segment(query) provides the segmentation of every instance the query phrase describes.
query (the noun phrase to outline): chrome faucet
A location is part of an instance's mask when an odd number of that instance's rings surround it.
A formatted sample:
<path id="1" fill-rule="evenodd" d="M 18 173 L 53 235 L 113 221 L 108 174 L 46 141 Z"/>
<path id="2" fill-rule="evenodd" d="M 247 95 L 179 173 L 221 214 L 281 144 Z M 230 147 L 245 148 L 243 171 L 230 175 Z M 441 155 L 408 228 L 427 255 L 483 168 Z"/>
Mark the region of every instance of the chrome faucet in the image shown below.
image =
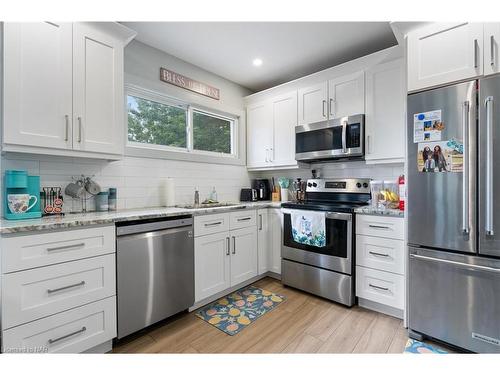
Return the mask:
<path id="1" fill-rule="evenodd" d="M 198 187 L 195 187 L 194 200 L 194 205 L 197 206 L 198 206 L 200 202 L 199 199 L 199 192 Z"/>

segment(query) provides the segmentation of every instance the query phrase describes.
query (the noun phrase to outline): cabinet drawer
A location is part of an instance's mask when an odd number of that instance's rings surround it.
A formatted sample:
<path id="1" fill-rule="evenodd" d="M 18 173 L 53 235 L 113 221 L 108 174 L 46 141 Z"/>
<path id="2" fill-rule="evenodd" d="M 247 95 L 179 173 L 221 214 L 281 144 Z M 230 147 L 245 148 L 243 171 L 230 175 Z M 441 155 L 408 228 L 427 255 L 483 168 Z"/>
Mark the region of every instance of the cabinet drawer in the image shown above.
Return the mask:
<path id="1" fill-rule="evenodd" d="M 395 217 L 371 215 L 356 215 L 356 234 L 358 234 L 404 240 L 404 219 Z"/>
<path id="2" fill-rule="evenodd" d="M 403 275 L 404 273 L 404 241 L 371 236 L 357 235 L 356 238 L 356 265 L 358 265 Z"/>
<path id="3" fill-rule="evenodd" d="M 115 254 L 108 255 L 30 270 L 7 274 L 2 277 L 2 291 L 3 301 L 2 308 L 3 328 L 8 328 L 66 310 L 107 297 L 115 295 L 116 286 L 115 275 Z"/>
<path id="4" fill-rule="evenodd" d="M 220 214 L 216 214 L 197 216 L 194 217 L 194 231 L 195 237 L 211 234 L 227 231 L 229 231 L 229 213 L 224 213 Z"/>
<path id="5" fill-rule="evenodd" d="M 393 307 L 400 309 L 404 309 L 404 277 L 402 276 L 387 272 L 356 266 L 356 296 Z"/>
<path id="6" fill-rule="evenodd" d="M 230 215 L 230 229 L 232 230 L 249 227 L 256 226 L 256 210 L 249 210 L 245 211 L 231 212 Z"/>
<path id="7" fill-rule="evenodd" d="M 116 337 L 116 301 L 114 296 L 90 304 L 10 329 L 3 330 L 3 352 L 28 352 L 32 351 L 54 353 L 79 353 L 103 343 Z"/>
<path id="8" fill-rule="evenodd" d="M 2 269 L 2 273 L 6 273 L 80 259 L 115 252 L 115 225 L 110 226 L 90 228 L 66 231 L 9 237 L 1 239 L 2 247 L 1 257 Z"/>

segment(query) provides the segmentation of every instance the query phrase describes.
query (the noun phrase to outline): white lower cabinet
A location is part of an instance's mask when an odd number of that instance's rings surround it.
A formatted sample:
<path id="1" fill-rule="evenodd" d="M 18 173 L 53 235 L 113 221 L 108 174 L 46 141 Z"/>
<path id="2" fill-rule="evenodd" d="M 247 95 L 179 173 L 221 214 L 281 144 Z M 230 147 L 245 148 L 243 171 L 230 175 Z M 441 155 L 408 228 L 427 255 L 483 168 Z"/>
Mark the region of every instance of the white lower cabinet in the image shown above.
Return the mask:
<path id="1" fill-rule="evenodd" d="M 29 353 L 33 352 L 40 353 L 81 353 L 116 337 L 116 298 L 111 297 L 70 310 L 3 331 L 2 336 L 2 349 L 4 353 Z"/>
<path id="2" fill-rule="evenodd" d="M 219 233 L 197 237 L 195 239 L 195 300 L 199 301 L 224 290 L 230 287 L 230 238 L 228 232 Z"/>
<path id="3" fill-rule="evenodd" d="M 405 261 L 404 218 L 369 215 L 356 215 L 356 295 L 360 300 L 360 305 L 399 317 L 404 317 L 405 301 Z"/>
<path id="4" fill-rule="evenodd" d="M 116 294 L 115 225 L 109 226 L 8 236 L 1 239 L 1 258 L 2 264 L 1 283 L 2 351 L 7 352 L 56 352 L 79 353 L 103 344 L 116 337 Z"/>
<path id="5" fill-rule="evenodd" d="M 257 212 L 257 222 L 258 228 L 257 232 L 258 252 L 258 274 L 260 275 L 268 272 L 270 264 L 270 248 L 271 250 L 270 241 L 269 216 L 268 209 L 258 209 Z"/>
<path id="6" fill-rule="evenodd" d="M 258 270 L 257 232 L 256 228 L 253 224 L 251 227 L 244 228 L 236 230 L 230 232 L 232 241 L 231 252 L 231 286 L 239 284 L 258 275 Z"/>
<path id="7" fill-rule="evenodd" d="M 269 271 L 270 271 L 276 274 L 281 275 L 281 248 L 283 235 L 282 234 L 283 220 L 283 216 L 280 208 L 276 209 L 269 209 L 268 227 L 269 235 L 269 257 L 270 255 Z"/>

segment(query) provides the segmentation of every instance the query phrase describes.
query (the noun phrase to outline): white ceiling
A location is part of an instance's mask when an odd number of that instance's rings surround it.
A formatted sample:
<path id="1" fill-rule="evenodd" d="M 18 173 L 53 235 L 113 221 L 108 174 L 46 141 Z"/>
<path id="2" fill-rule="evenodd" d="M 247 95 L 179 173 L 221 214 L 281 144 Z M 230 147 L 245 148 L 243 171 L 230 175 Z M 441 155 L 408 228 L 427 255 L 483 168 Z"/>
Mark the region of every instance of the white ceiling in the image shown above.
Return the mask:
<path id="1" fill-rule="evenodd" d="M 255 91 L 259 91 L 377 51 L 397 44 L 389 22 L 245 22 L 232 23 L 216 22 L 124 22 L 122 23 L 138 32 L 136 39 L 179 58 Z M 261 67 L 254 67 L 251 62 L 255 58 L 260 58 L 264 61 Z"/>

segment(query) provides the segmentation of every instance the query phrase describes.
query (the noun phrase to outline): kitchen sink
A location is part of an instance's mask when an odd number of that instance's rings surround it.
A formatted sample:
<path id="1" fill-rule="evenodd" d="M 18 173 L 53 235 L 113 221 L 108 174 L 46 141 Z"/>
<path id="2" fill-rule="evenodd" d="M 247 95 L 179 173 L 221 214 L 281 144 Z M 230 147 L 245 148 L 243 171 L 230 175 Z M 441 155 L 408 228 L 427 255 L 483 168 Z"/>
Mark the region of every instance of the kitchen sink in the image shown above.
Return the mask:
<path id="1" fill-rule="evenodd" d="M 222 207 L 230 207 L 238 205 L 239 204 L 231 203 L 202 203 L 200 204 L 179 205 L 175 206 L 179 208 L 192 209 L 215 208 Z"/>

